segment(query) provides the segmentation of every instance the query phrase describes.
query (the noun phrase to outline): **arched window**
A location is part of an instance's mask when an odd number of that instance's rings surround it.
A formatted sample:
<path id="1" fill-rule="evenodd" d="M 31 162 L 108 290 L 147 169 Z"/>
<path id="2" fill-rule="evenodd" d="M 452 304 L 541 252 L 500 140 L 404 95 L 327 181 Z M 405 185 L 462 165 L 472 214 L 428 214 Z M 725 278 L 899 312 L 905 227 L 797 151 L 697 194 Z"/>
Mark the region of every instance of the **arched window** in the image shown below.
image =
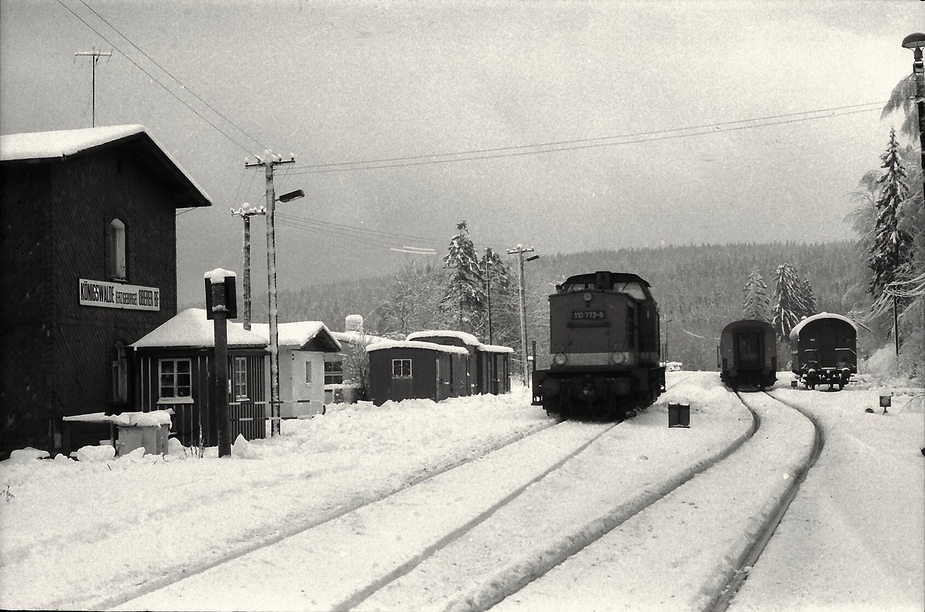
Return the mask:
<path id="1" fill-rule="evenodd" d="M 109 266 L 110 264 L 109 274 L 112 279 L 126 280 L 126 230 L 124 222 L 117 218 L 110 221 L 109 232 L 109 247 L 110 255 Z"/>

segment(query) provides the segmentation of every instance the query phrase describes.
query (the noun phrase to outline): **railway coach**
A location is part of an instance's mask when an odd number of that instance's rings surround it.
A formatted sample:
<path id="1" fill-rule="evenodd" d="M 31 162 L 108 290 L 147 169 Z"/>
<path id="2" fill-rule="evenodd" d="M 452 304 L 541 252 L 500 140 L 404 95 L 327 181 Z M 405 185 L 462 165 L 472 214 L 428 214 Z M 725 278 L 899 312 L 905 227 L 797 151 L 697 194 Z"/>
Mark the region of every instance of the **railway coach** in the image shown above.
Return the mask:
<path id="1" fill-rule="evenodd" d="M 734 389 L 744 386 L 762 389 L 773 386 L 777 379 L 777 335 L 773 326 L 762 320 L 746 319 L 729 323 L 722 331 L 718 351 L 718 365 L 720 369 L 720 377 L 724 384 Z"/>
<path id="2" fill-rule="evenodd" d="M 792 363 L 792 371 L 798 381 L 808 388 L 813 389 L 819 384 L 827 384 L 833 389 L 836 385 L 840 391 L 850 380 L 851 376 L 857 372 L 857 357 L 856 350 L 857 328 L 851 320 L 841 315 L 828 313 L 820 313 L 804 319 L 790 331 Z"/>

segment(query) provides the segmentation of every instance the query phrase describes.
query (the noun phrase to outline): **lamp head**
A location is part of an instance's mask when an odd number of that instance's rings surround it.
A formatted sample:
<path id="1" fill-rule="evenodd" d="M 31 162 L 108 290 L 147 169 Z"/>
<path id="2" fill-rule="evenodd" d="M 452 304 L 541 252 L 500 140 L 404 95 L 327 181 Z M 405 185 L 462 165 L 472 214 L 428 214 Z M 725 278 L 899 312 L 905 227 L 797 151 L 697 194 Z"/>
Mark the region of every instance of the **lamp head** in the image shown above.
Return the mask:
<path id="1" fill-rule="evenodd" d="M 902 44 L 903 48 L 916 49 L 920 49 L 925 46 L 925 33 L 913 33 L 904 38 Z"/>
<path id="2" fill-rule="evenodd" d="M 280 195 L 277 199 L 281 202 L 287 202 L 304 197 L 304 191 L 300 189 L 293 191 Z"/>

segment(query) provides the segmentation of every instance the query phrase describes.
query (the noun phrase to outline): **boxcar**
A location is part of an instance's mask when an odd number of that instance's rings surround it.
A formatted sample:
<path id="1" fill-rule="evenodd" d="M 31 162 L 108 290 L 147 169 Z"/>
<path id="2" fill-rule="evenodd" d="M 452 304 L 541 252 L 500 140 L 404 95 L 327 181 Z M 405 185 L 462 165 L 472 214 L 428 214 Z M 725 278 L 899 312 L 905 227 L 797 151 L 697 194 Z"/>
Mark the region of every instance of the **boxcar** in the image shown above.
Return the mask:
<path id="1" fill-rule="evenodd" d="M 776 342 L 777 335 L 772 325 L 762 320 L 747 319 L 733 322 L 725 326 L 721 334 L 718 355 L 721 379 L 723 383 L 734 389 L 744 386 L 763 389 L 772 386 L 777 380 L 776 373 L 777 369 Z"/>
<path id="2" fill-rule="evenodd" d="M 857 372 L 857 359 L 856 348 L 857 328 L 851 320 L 839 314 L 821 313 L 804 319 L 792 329 L 790 336 L 792 360 L 792 371 L 798 381 L 808 388 L 813 390 L 817 384 L 829 384 L 831 389 L 837 386 L 840 390 L 850 381 L 851 376 Z"/>

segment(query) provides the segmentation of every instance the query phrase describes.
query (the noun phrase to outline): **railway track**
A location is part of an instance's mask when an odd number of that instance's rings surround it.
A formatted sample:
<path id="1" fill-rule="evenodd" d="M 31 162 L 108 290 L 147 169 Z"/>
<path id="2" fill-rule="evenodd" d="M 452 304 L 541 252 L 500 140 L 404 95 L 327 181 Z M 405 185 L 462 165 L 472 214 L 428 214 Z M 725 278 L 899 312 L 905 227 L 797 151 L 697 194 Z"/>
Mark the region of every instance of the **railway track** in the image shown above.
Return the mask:
<path id="1" fill-rule="evenodd" d="M 732 600 L 747 578 L 749 568 L 755 565 L 796 496 L 809 471 L 815 464 L 825 444 L 823 428 L 813 415 L 797 406 L 779 399 L 767 392 L 763 392 L 764 395 L 801 414 L 812 423 L 814 431 L 812 450 L 806 463 L 794 478 L 791 484 L 781 497 L 775 510 L 765 521 L 758 536 L 742 554 L 726 586 L 717 596 L 709 607 L 711 612 L 723 612 L 727 610 Z"/>
<path id="2" fill-rule="evenodd" d="M 262 609 L 271 601 L 274 606 L 340 610 L 380 606 L 382 600 L 425 576 L 479 532 L 494 529 L 502 516 L 514 521 L 523 506 L 535 503 L 546 482 L 583 481 L 575 477 L 603 456 L 612 455 L 615 433 L 621 429 L 617 424 L 557 423 L 499 447 L 478 458 L 466 460 L 375 500 L 357 505 L 281 539 L 200 568 L 194 573 L 148 585 L 144 593 L 129 594 L 100 607 L 172 607 L 170 602 L 182 602 L 181 608 L 225 607 L 220 601 L 196 601 L 197 593 L 212 592 L 202 585 L 219 583 L 227 586 L 228 608 Z M 236 589 L 234 577 L 248 572 L 247 567 L 257 568 L 263 576 L 273 576 L 273 567 L 281 558 L 310 569 L 304 583 L 288 580 L 260 580 L 260 588 Z M 450 493 L 479 491 L 483 498 L 474 514 L 441 504 L 440 500 L 453 499 Z M 624 510 L 591 519 L 602 521 L 595 534 L 576 542 L 578 551 L 623 521 Z M 710 457 L 695 470 L 680 470 L 679 476 L 663 487 L 666 494 L 722 457 Z M 370 559 L 363 567 L 340 568 L 336 560 L 344 555 Z M 428 531 L 422 513 L 442 515 L 444 519 L 437 530 Z M 321 581 L 328 585 L 326 599 L 312 598 L 310 583 Z M 657 497 L 649 490 L 633 502 L 646 505 Z M 377 518 L 401 516 L 397 524 L 383 526 Z M 754 420 L 748 433 L 737 441 L 736 448 L 758 428 Z M 400 596 L 399 608 L 419 607 Z M 338 550 L 326 550 L 324 542 L 339 541 Z M 381 534 L 401 534 L 401 542 Z M 721 452 L 723 456 L 734 451 L 733 447 Z"/>
<path id="3" fill-rule="evenodd" d="M 814 441 L 819 434 L 802 415 L 761 393 L 762 401 L 741 400 L 756 417 L 758 431 L 735 451 L 636 514 L 588 548 L 565 560 L 561 565 L 496 606 L 493 611 L 553 609 L 564 601 L 577 609 L 661 609 L 712 610 L 722 605 L 720 595 L 733 596 L 728 583 L 747 574 L 742 570 L 754 557 L 756 540 L 760 540 L 772 519 L 763 519 L 782 509 L 780 500 L 798 477 L 797 471 L 808 462 L 810 454 L 818 453 Z M 781 438 L 794 443 L 782 446 Z"/>

